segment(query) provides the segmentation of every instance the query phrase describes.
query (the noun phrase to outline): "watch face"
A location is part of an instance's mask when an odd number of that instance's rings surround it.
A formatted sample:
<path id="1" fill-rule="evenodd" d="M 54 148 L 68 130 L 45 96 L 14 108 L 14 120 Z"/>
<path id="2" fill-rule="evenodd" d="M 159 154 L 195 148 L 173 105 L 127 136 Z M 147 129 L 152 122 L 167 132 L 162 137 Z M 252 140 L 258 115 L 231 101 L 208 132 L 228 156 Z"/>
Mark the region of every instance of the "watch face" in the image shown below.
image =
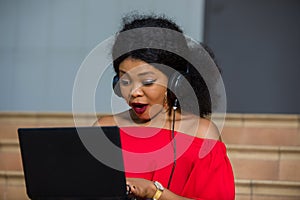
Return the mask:
<path id="1" fill-rule="evenodd" d="M 162 190 L 164 190 L 164 188 L 159 182 L 155 181 L 154 183 L 157 188 L 157 189 Z"/>

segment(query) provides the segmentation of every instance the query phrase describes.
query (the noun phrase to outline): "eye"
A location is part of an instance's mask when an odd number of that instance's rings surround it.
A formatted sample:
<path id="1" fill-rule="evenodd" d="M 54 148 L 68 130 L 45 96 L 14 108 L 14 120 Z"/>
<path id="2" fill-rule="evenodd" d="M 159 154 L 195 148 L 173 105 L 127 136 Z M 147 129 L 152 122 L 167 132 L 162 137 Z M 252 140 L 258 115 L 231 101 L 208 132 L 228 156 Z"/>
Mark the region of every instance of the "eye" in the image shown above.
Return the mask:
<path id="1" fill-rule="evenodd" d="M 155 83 L 156 81 L 156 79 L 150 79 L 142 81 L 142 84 L 145 86 L 149 86 Z"/>
<path id="2" fill-rule="evenodd" d="M 120 84 L 124 86 L 126 86 L 130 84 L 130 80 L 126 79 L 120 79 Z"/>

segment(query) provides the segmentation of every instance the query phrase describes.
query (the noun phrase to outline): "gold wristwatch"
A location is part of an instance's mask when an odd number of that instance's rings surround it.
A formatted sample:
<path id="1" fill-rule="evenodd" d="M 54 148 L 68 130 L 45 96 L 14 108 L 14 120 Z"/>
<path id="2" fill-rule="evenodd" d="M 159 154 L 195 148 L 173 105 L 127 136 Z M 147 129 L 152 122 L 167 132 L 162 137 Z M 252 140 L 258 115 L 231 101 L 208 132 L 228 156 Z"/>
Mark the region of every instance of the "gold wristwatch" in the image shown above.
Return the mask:
<path id="1" fill-rule="evenodd" d="M 152 199 L 154 200 L 158 200 L 161 196 L 163 191 L 164 191 L 164 186 L 163 188 L 162 184 L 157 181 L 154 181 L 154 184 L 157 190 L 156 191 Z"/>

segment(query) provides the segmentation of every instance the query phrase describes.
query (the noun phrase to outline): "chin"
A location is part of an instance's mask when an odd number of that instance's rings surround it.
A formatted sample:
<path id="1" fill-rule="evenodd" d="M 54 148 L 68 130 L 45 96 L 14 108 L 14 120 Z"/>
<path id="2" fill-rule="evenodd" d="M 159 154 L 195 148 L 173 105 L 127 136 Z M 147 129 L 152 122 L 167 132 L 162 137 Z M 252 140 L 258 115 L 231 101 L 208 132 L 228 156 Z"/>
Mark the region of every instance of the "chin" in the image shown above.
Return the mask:
<path id="1" fill-rule="evenodd" d="M 135 113 L 132 109 L 131 111 L 131 116 L 133 120 L 134 121 L 138 123 L 144 123 L 149 121 L 152 119 L 145 113 L 139 114 Z"/>
<path id="2" fill-rule="evenodd" d="M 136 115 L 139 121 L 142 121 L 147 122 L 151 120 L 152 119 L 148 116 L 142 116 Z"/>

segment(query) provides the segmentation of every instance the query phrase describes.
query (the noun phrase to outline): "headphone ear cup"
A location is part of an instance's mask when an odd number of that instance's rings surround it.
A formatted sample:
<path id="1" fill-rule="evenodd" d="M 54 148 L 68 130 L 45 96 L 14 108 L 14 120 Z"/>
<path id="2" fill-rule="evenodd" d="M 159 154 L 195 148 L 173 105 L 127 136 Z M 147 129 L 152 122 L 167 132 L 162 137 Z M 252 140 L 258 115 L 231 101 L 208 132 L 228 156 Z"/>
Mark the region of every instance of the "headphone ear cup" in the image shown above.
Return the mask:
<path id="1" fill-rule="evenodd" d="M 177 94 L 178 82 L 180 78 L 181 74 L 180 73 L 176 71 L 177 72 L 175 72 L 169 77 L 168 84 L 168 89 L 173 93 L 176 95 Z"/>
<path id="2" fill-rule="evenodd" d="M 183 99 L 188 93 L 187 87 L 189 83 L 189 78 L 188 74 L 183 75 L 177 71 L 172 74 L 173 75 L 169 78 L 168 85 L 168 89 L 173 93 L 174 93 L 177 99 Z"/>
<path id="3" fill-rule="evenodd" d="M 122 96 L 119 83 L 119 76 L 117 75 L 116 74 L 113 78 L 112 86 L 115 94 L 120 97 L 122 97 Z"/>

